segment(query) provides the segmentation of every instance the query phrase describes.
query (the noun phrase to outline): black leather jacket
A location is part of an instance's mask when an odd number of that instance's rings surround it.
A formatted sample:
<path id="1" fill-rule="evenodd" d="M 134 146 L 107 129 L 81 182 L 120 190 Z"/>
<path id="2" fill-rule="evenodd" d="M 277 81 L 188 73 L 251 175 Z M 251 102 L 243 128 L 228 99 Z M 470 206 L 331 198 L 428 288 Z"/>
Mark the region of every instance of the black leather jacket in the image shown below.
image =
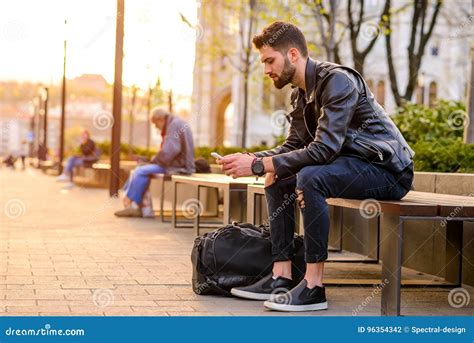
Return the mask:
<path id="1" fill-rule="evenodd" d="M 274 149 L 255 153 L 257 157 L 272 156 L 276 174 L 281 178 L 293 175 L 305 166 L 325 164 L 329 163 L 340 155 L 352 155 L 381 166 L 396 174 L 411 166 L 414 152 L 409 146 L 396 126 L 381 106 L 377 103 L 362 77 L 358 72 L 350 68 L 326 62 L 315 61 L 309 58 L 306 66 L 305 77 L 307 93 L 297 87 L 291 94 L 293 111 L 288 114 L 290 125 L 289 135 L 284 143 Z"/>

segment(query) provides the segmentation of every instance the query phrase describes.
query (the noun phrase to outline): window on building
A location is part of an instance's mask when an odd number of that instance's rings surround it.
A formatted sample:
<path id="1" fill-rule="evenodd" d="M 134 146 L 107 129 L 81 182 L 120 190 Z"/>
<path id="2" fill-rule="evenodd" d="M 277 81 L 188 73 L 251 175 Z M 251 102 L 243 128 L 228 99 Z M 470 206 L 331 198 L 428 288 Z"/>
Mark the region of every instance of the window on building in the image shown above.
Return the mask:
<path id="1" fill-rule="evenodd" d="M 436 101 L 437 97 L 437 83 L 433 81 L 433 82 L 430 83 L 429 90 L 429 106 L 432 107 Z"/>
<path id="2" fill-rule="evenodd" d="M 380 80 L 377 84 L 376 95 L 376 99 L 378 103 L 382 106 L 386 105 L 385 104 L 385 84 L 384 80 Z"/>

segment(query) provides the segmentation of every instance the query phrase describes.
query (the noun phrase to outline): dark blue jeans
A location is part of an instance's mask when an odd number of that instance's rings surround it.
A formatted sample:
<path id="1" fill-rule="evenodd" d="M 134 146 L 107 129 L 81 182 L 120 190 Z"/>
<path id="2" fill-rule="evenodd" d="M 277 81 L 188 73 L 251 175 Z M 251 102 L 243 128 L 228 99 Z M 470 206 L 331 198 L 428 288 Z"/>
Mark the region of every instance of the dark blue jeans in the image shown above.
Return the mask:
<path id="1" fill-rule="evenodd" d="M 385 200 L 399 200 L 409 191 L 398 182 L 400 175 L 396 175 L 387 170 L 354 157 L 340 156 L 330 164 L 309 166 L 305 167 L 294 177 L 278 180 L 273 184 L 265 188 L 271 233 L 273 261 L 283 261 L 290 260 L 294 254 L 294 246 L 293 242 L 295 222 L 295 215 L 294 204 L 296 200 L 296 189 L 303 191 L 304 206 L 301 210 L 303 219 L 304 229 L 305 259 L 307 263 L 324 262 L 327 258 L 327 251 L 329 227 L 329 216 L 326 198 L 370 199 Z"/>

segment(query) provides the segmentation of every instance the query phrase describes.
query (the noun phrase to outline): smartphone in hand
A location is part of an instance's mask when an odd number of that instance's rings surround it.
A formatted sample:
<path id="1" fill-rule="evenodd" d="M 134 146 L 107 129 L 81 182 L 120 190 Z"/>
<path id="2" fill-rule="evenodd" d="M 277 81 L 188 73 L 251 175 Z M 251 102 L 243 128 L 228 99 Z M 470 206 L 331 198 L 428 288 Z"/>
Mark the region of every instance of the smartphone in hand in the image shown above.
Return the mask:
<path id="1" fill-rule="evenodd" d="M 211 156 L 218 160 L 219 159 L 223 159 L 223 157 L 217 153 L 215 152 L 211 152 Z"/>

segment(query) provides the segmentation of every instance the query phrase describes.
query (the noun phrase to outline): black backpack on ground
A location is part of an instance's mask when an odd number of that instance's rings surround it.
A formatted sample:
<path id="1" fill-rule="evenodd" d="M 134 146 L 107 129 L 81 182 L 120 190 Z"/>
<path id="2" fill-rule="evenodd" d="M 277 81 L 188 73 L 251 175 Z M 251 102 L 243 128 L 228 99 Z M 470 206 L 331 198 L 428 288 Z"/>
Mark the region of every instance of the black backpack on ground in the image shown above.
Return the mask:
<path id="1" fill-rule="evenodd" d="M 193 268 L 192 285 L 194 293 L 202 295 L 230 295 L 231 288 L 249 285 L 257 281 L 271 272 L 272 268 L 272 260 L 270 234 L 268 227 L 234 222 L 215 231 L 199 236 L 195 239 L 191 257 Z M 298 280 L 303 278 L 305 270 L 303 237 L 295 234 L 295 255 L 292 268 L 293 278 Z"/>

